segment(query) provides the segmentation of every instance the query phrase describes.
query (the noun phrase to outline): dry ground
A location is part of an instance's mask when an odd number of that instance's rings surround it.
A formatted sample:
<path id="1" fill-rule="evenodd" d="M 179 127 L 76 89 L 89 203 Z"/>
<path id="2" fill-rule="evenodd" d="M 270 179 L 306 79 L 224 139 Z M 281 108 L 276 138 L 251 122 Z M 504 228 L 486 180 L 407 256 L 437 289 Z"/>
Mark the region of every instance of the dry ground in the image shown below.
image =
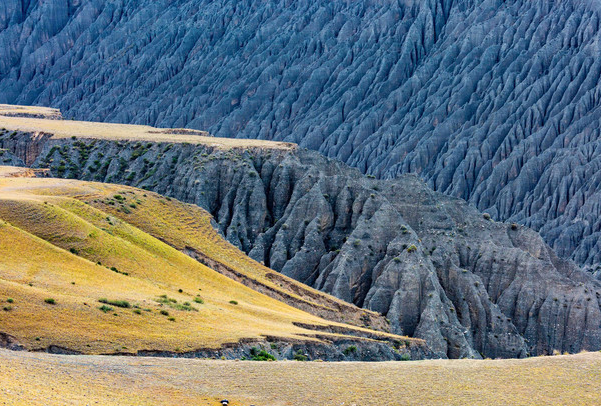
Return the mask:
<path id="1" fill-rule="evenodd" d="M 60 110 L 48 107 L 32 106 L 14 105 L 0 104 L 0 115 L 24 115 L 22 116 L 31 115 L 41 117 L 46 117 L 55 119 L 58 118 L 63 118 Z"/>
<path id="2" fill-rule="evenodd" d="M 354 405 L 358 406 L 379 405 L 601 405 L 601 353 L 584 353 L 576 355 L 534 358 L 523 360 L 446 360 L 373 363 L 354 363 L 214 361 L 208 360 L 95 356 L 61 356 L 0 350 L 0 405 L 57 405 L 80 404 L 125 405 L 218 405 L 219 398 L 228 397 L 232 405 L 281 406 Z"/>
<path id="3" fill-rule="evenodd" d="M 235 148 L 252 148 L 285 149 L 296 148 L 296 144 L 291 143 L 260 140 L 211 137 L 207 132 L 187 129 L 163 129 L 147 126 L 67 120 L 46 119 L 41 117 L 49 117 L 60 115 L 59 110 L 41 107 L 4 105 L 0 104 L 0 129 L 11 131 L 52 134 L 53 138 L 85 138 L 158 142 L 202 144 L 224 149 Z M 40 118 L 16 116 L 28 114 L 40 117 Z"/>

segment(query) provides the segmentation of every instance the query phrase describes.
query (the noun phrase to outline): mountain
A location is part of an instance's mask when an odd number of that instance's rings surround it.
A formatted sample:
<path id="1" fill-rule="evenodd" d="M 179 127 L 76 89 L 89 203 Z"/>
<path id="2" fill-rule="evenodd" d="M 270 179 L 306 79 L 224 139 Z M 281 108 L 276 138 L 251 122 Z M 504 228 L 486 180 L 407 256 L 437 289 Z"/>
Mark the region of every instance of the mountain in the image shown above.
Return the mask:
<path id="1" fill-rule="evenodd" d="M 557 351 L 601 350 L 601 283 L 569 261 L 560 259 L 535 231 L 517 224 L 495 222 L 462 200 L 433 191 L 413 174 L 383 181 L 364 174 L 340 162 L 291 144 L 246 139 L 241 147 L 235 140 L 195 135 L 181 129 L 163 130 L 150 127 L 0 115 L 0 147 L 23 165 L 46 170 L 53 176 L 130 185 L 169 196 L 207 209 L 220 233 L 233 245 L 275 271 L 361 307 L 386 315 L 393 333 L 424 339 L 434 353 L 443 357 L 520 357 L 553 353 Z M 355 325 L 366 321 L 377 328 L 377 317 L 358 316 Z M 195 257 L 186 242 L 173 245 Z M 282 283 L 279 274 L 270 272 L 268 278 L 276 284 Z"/>
<path id="2" fill-rule="evenodd" d="M 212 228 L 210 215 L 200 208 L 142 190 L 123 186 L 39 177 L 44 171 L 0 166 L 0 313 L 0 347 L 60 353 L 151 355 L 202 357 L 252 358 L 261 347 L 279 359 L 292 358 L 300 351 L 311 359 L 336 360 L 389 360 L 433 356 L 423 342 L 372 329 L 372 324 L 384 331 L 388 327 L 384 319 L 372 312 L 360 309 L 279 275 L 252 260 L 227 242 Z"/>
<path id="3" fill-rule="evenodd" d="M 592 0 L 549 1 L 545 0 L 386 0 L 336 1 L 142 0 L 6 0 L 0 7 L 0 103 L 51 105 L 78 119 L 203 129 L 217 136 L 284 140 L 319 151 L 380 178 L 393 178 L 405 173 L 416 173 L 437 191 L 465 199 L 494 218 L 523 224 L 540 232 L 546 242 L 564 258 L 570 258 L 594 273 L 601 268 L 601 252 L 599 127 L 600 118 L 599 3 Z"/>

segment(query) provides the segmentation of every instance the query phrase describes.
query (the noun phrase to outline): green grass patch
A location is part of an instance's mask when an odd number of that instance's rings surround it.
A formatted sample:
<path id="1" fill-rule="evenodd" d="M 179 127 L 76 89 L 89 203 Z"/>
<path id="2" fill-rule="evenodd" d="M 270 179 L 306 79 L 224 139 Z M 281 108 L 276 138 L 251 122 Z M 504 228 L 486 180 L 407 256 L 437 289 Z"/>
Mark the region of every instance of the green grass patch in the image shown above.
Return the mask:
<path id="1" fill-rule="evenodd" d="M 100 303 L 112 305 L 117 307 L 126 308 L 130 308 L 131 306 L 129 302 L 124 300 L 110 300 L 106 298 L 101 298 L 98 300 Z"/>
<path id="2" fill-rule="evenodd" d="M 109 313 L 107 312 L 113 311 L 113 308 L 109 306 L 105 305 L 103 305 L 98 308 L 98 309 L 104 312 L 105 313 Z"/>
<path id="3" fill-rule="evenodd" d="M 250 360 L 255 361 L 276 361 L 276 357 L 264 350 L 259 350 L 255 347 L 252 347 L 250 351 L 251 356 Z"/>

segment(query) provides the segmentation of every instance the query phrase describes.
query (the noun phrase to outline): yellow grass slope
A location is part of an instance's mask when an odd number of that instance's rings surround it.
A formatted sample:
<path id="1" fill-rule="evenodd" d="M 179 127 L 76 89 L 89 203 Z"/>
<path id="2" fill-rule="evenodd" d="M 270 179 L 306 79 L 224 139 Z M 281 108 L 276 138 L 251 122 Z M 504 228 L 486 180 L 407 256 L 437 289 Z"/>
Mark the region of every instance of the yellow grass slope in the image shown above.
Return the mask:
<path id="1" fill-rule="evenodd" d="M 60 117 L 60 111 L 44 107 L 5 105 L 0 104 L 0 129 L 49 135 L 53 138 L 72 138 L 70 137 L 100 139 L 179 143 L 202 144 L 224 149 L 237 148 L 295 149 L 297 145 L 292 143 L 258 140 L 211 137 L 207 132 L 187 129 L 163 129 L 147 126 L 55 119 Z"/>
<path id="2" fill-rule="evenodd" d="M 267 272 L 244 257 L 242 253 L 223 241 L 211 228 L 208 215 L 200 209 L 137 189 L 120 186 L 67 180 L 13 177 L 0 178 L 0 331 L 11 335 L 31 350 L 55 345 L 87 353 L 131 352 L 153 349 L 180 351 L 219 347 L 223 344 L 266 336 L 305 339 L 316 332 L 298 327 L 294 323 L 313 325 L 337 325 L 259 293 L 201 264 L 179 250 L 180 246 L 192 247 L 215 258 L 229 257 L 229 265 L 242 274 L 259 278 Z M 129 307 L 98 303 L 103 297 L 110 301 L 128 301 Z M 19 171 L 3 169 L 13 176 Z"/>
<path id="3" fill-rule="evenodd" d="M 60 110 L 52 108 L 47 107 L 33 106 L 9 105 L 5 104 L 0 104 L 0 115 L 12 116 L 21 117 L 32 116 L 41 118 L 56 119 L 62 119 L 62 115 Z"/>

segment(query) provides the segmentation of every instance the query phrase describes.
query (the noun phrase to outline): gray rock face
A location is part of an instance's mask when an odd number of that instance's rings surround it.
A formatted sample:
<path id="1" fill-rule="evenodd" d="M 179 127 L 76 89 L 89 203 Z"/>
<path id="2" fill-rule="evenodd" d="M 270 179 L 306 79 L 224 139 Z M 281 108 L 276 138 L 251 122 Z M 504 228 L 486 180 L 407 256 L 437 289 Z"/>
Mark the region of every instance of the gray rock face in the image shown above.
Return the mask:
<path id="1" fill-rule="evenodd" d="M 224 151 L 190 144 L 165 144 L 41 138 L 27 133 L 0 136 L 0 146 L 8 149 L 35 167 L 47 167 L 56 176 L 129 184 L 151 190 L 199 205 L 213 214 L 217 226 L 229 241 L 272 268 L 314 287 L 356 304 L 386 314 L 394 332 L 424 339 L 436 355 L 444 357 L 521 357 L 530 354 L 547 354 L 554 350 L 576 352 L 582 349 L 601 350 L 601 284 L 572 263 L 558 258 L 536 232 L 518 225 L 493 222 L 464 201 L 433 191 L 414 175 L 405 175 L 395 180 L 379 180 L 362 175 L 357 170 L 307 150 L 232 149 Z"/>
<path id="2" fill-rule="evenodd" d="M 601 78 L 599 4 L 591 0 L 460 0 L 336 1 L 142 0 L 4 0 L 0 6 L 0 102 L 51 105 L 81 119 L 198 128 L 220 136 L 287 140 L 321 152 L 383 179 L 410 172 L 419 174 L 433 189 L 467 200 L 497 219 L 518 222 L 537 230 L 562 258 L 570 258 L 593 271 L 601 269 L 600 154 L 599 135 Z"/>
<path id="3" fill-rule="evenodd" d="M 24 166 L 24 162 L 15 155 L 5 149 L 0 149 L 0 165 L 9 166 Z"/>

